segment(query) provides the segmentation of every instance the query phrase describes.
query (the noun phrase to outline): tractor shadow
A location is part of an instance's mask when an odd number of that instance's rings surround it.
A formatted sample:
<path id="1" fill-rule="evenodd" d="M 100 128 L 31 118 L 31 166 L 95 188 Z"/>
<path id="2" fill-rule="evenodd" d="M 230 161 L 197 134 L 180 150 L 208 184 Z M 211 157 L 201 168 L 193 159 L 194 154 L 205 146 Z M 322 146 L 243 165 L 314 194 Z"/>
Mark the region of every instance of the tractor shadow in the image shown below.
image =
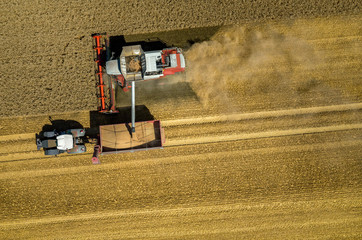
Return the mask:
<path id="1" fill-rule="evenodd" d="M 76 121 L 72 120 L 58 120 L 60 119 L 54 120 L 50 117 L 49 118 L 51 124 L 47 124 L 42 127 L 42 132 L 49 131 L 57 130 L 59 132 L 64 131 L 68 129 L 82 129 L 84 128 L 82 124 Z"/>
<path id="2" fill-rule="evenodd" d="M 131 107 L 121 107 L 116 109 L 120 112 L 109 114 L 101 113 L 97 111 L 90 111 L 90 128 L 86 129 L 86 135 L 90 138 L 97 138 L 99 131 L 99 126 L 105 125 L 120 124 L 124 123 L 130 125 L 131 121 Z M 144 105 L 136 105 L 136 122 L 154 120 L 154 116 L 150 112 L 148 108 Z"/>

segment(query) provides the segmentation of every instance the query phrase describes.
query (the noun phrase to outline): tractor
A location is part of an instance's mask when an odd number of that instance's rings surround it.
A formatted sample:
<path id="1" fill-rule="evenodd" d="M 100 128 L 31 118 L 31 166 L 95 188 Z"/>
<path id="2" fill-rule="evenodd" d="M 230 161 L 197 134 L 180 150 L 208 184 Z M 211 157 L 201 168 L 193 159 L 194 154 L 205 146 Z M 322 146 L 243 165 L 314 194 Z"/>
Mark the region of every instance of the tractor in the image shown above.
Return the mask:
<path id="1" fill-rule="evenodd" d="M 116 107 L 115 87 L 120 86 L 125 93 L 131 88 L 131 125 L 127 122 L 108 125 L 104 125 L 98 126 L 98 134 L 95 138 L 96 143 L 92 160 L 94 164 L 100 163 L 98 156 L 105 154 L 110 154 L 162 148 L 165 141 L 164 131 L 159 120 L 152 120 L 140 122 L 135 122 L 135 83 L 143 81 L 159 79 L 185 70 L 185 60 L 180 48 L 175 47 L 156 49 L 144 51 L 140 44 L 118 45 L 114 46 L 122 51 L 112 51 L 110 45 L 110 38 L 105 34 L 93 34 L 95 57 L 94 56 L 95 67 L 97 94 L 99 101 L 98 112 L 109 114 L 119 113 Z M 63 131 L 45 131 L 36 136 L 36 141 L 38 150 L 43 148 L 46 155 L 56 155 L 66 152 L 70 154 L 86 152 L 85 142 L 88 142 L 91 138 L 85 135 L 86 129 L 70 129 Z"/>
<path id="2" fill-rule="evenodd" d="M 45 131 L 40 133 L 36 135 L 36 139 L 37 149 L 39 150 L 43 148 L 45 155 L 56 155 L 67 152 L 68 154 L 82 153 L 86 152 L 86 148 L 84 144 L 85 129 L 71 129 L 59 132 L 55 130 L 51 131 Z"/>

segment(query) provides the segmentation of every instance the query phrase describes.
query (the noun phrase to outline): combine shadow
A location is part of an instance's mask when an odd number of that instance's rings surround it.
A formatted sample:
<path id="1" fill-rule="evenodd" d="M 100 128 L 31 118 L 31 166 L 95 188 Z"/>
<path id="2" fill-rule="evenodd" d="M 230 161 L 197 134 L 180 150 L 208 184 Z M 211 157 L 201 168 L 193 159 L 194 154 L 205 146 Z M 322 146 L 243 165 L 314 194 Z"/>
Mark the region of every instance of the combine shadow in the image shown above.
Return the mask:
<path id="1" fill-rule="evenodd" d="M 207 41 L 213 36 L 220 30 L 221 26 L 215 26 L 211 27 L 204 27 L 185 29 L 181 29 L 169 31 L 156 32 L 143 34 L 126 35 L 110 36 L 109 39 L 109 43 L 110 51 L 113 52 L 115 57 L 120 56 L 123 46 L 140 45 L 144 51 L 148 51 L 159 50 L 170 47 L 180 47 L 184 50 L 186 50 L 196 43 Z"/>
<path id="2" fill-rule="evenodd" d="M 160 40 L 159 38 L 147 39 L 144 41 L 140 41 L 126 42 L 124 34 L 119 36 L 113 36 L 109 37 L 109 46 L 110 52 L 114 53 L 113 57 L 117 57 L 121 54 L 123 46 L 140 45 L 144 51 L 162 50 L 161 49 L 169 47 L 166 43 Z"/>
<path id="3" fill-rule="evenodd" d="M 124 123 L 128 124 L 131 123 L 131 107 L 122 107 L 117 109 L 118 113 L 107 114 L 101 113 L 97 111 L 90 111 L 90 128 L 86 130 L 87 136 L 95 138 L 99 133 L 99 126 L 103 125 L 107 125 Z M 154 116 L 150 112 L 148 108 L 144 105 L 137 105 L 136 108 L 136 122 L 154 120 Z"/>

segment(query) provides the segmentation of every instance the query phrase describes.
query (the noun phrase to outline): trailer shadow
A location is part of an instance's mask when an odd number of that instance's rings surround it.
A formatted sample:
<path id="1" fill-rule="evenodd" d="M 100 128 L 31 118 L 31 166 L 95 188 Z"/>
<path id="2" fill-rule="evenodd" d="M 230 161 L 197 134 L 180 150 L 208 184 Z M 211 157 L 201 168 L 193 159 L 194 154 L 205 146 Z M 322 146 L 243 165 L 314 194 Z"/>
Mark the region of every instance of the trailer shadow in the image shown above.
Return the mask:
<path id="1" fill-rule="evenodd" d="M 101 113 L 97 111 L 90 111 L 90 128 L 86 129 L 87 135 L 92 138 L 96 137 L 99 133 L 99 126 L 104 125 L 119 124 L 124 123 L 129 124 L 131 121 L 131 107 L 121 107 L 117 109 L 118 113 L 107 114 Z M 148 108 L 144 105 L 136 105 L 136 122 L 143 121 L 147 121 L 154 120 L 154 116 L 150 112 Z"/>

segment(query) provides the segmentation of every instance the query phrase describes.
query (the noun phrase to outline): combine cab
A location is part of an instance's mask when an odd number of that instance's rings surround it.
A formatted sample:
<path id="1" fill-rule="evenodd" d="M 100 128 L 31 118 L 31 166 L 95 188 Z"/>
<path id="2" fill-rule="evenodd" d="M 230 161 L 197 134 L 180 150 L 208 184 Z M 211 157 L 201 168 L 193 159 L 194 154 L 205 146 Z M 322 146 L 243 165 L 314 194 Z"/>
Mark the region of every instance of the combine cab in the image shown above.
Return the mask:
<path id="1" fill-rule="evenodd" d="M 121 55 L 116 58 L 112 58 L 106 62 L 106 68 L 107 74 L 116 78 L 122 87 L 127 87 L 127 82 L 134 81 L 157 79 L 180 72 L 184 71 L 185 67 L 185 61 L 180 49 L 178 48 L 171 48 L 155 51 L 144 52 L 141 47 L 141 45 L 135 45 L 133 46 L 127 46 L 123 47 Z M 120 81 L 123 77 L 124 80 Z"/>

